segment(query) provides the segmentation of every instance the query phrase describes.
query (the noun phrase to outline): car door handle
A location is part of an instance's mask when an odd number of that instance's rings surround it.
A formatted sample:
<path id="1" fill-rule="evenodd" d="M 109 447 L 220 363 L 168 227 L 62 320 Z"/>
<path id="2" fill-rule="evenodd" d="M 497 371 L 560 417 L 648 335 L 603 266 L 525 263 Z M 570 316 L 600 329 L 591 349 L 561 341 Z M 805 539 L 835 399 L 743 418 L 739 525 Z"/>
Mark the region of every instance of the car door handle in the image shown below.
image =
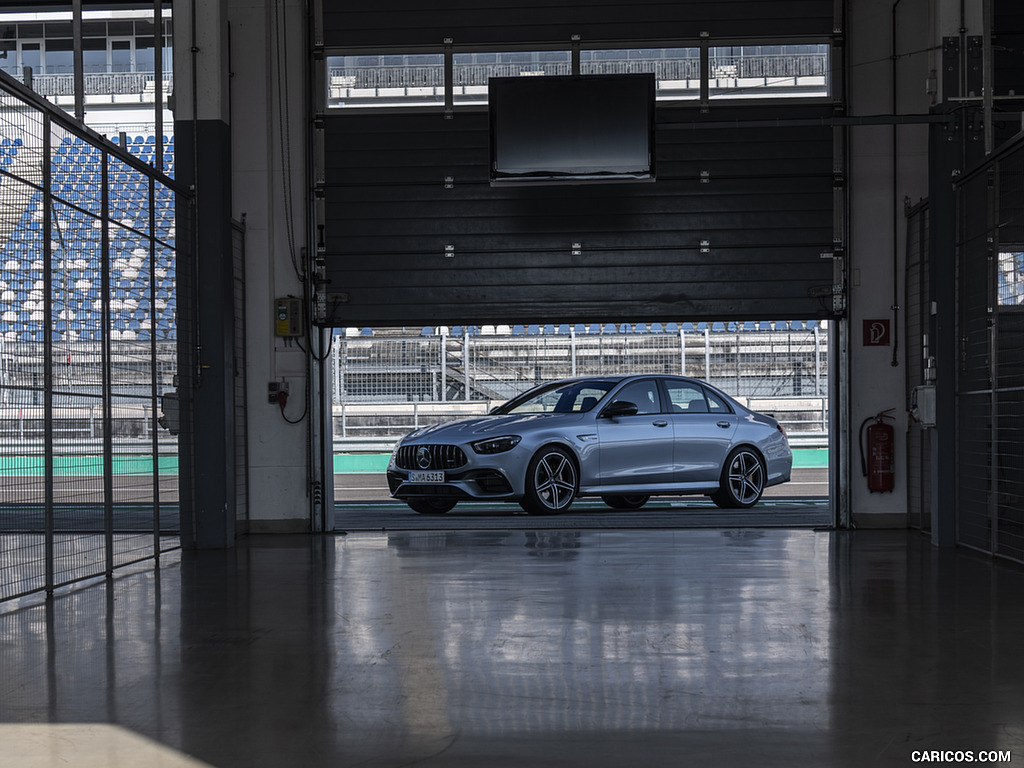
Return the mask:
<path id="1" fill-rule="evenodd" d="M 729 428 L 732 426 L 731 422 L 723 420 L 724 421 L 719 421 L 717 422 L 717 426 L 724 429 Z"/>
<path id="2" fill-rule="evenodd" d="M 653 423 L 654 426 L 659 427 L 667 427 L 669 423 L 667 420 L 655 420 Z"/>

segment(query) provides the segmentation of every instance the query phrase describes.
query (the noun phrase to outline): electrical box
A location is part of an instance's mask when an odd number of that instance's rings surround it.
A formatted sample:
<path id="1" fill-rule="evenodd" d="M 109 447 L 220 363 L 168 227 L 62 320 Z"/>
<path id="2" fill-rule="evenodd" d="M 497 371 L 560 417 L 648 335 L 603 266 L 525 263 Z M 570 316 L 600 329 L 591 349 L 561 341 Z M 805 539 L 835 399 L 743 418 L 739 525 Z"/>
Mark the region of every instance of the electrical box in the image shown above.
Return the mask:
<path id="1" fill-rule="evenodd" d="M 298 337 L 304 335 L 303 299 L 287 297 L 275 299 L 275 314 L 276 336 L 281 337 Z"/>
<path id="2" fill-rule="evenodd" d="M 936 427 L 936 401 L 934 385 L 921 385 L 913 388 L 911 396 L 911 406 L 910 411 L 913 418 L 923 427 Z"/>
<path id="3" fill-rule="evenodd" d="M 286 399 L 289 392 L 289 385 L 287 381 L 272 381 L 268 383 L 268 403 L 272 405 L 279 405 L 279 394 L 283 394 Z"/>

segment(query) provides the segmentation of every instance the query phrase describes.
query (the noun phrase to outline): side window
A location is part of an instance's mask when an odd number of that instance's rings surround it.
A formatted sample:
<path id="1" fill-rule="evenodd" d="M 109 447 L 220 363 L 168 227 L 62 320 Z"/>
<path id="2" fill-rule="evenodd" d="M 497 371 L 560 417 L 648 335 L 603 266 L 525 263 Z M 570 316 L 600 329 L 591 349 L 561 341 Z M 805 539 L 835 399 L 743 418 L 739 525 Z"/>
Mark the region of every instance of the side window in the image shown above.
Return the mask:
<path id="1" fill-rule="evenodd" d="M 638 415 L 661 413 L 660 399 L 656 380 L 642 380 L 627 385 L 613 396 L 614 401 L 626 401 L 634 403 L 638 406 Z"/>
<path id="2" fill-rule="evenodd" d="M 676 413 L 708 413 L 708 405 L 704 395 L 704 390 L 698 385 L 685 382 L 678 382 L 668 381 L 667 385 L 671 406 L 671 412 Z"/>
<path id="3" fill-rule="evenodd" d="M 711 413 L 727 413 L 731 412 L 731 409 L 725 401 L 715 393 L 710 390 L 705 389 L 708 405 Z"/>

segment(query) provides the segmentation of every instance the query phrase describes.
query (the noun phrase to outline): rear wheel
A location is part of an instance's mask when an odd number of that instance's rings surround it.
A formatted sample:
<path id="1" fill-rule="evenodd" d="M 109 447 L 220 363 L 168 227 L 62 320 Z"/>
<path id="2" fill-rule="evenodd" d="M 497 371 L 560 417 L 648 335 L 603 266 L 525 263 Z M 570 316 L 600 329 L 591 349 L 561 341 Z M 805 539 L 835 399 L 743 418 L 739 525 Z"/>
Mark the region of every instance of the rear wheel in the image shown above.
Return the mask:
<path id="1" fill-rule="evenodd" d="M 436 497 L 428 497 L 424 498 L 407 499 L 408 506 L 415 511 L 422 514 L 445 514 L 456 506 L 456 501 L 451 499 Z"/>
<path id="2" fill-rule="evenodd" d="M 528 466 L 525 491 L 521 505 L 529 514 L 555 514 L 565 511 L 571 506 L 578 489 L 578 477 L 574 461 L 567 451 L 555 446 L 541 449 L 533 458 Z"/>
<path id="3" fill-rule="evenodd" d="M 646 495 L 636 494 L 632 495 L 601 496 L 602 501 L 607 505 L 615 509 L 637 509 L 643 506 L 649 500 L 650 496 Z"/>
<path id="4" fill-rule="evenodd" d="M 750 448 L 741 447 L 736 449 L 730 454 L 723 467 L 720 490 L 710 496 L 717 506 L 724 508 L 748 508 L 754 506 L 759 500 L 764 490 L 766 473 L 764 463 L 759 454 Z"/>

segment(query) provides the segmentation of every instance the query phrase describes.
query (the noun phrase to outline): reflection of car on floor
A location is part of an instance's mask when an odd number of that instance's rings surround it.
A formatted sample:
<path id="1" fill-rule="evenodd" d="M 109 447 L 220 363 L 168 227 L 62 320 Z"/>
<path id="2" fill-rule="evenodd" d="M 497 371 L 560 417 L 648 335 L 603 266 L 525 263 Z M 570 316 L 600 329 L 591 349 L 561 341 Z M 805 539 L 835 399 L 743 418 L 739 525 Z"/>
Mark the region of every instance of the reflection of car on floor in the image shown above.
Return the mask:
<path id="1" fill-rule="evenodd" d="M 613 508 L 639 508 L 653 495 L 708 494 L 719 507 L 748 508 L 757 503 L 766 487 L 789 481 L 793 458 L 784 430 L 774 418 L 750 410 L 709 384 L 682 376 L 642 376 L 569 379 L 540 385 L 483 416 L 420 428 L 398 442 L 386 471 L 391 494 L 419 512 L 440 514 L 449 511 L 461 500 L 518 502 L 530 514 L 552 514 L 566 510 L 578 496 L 598 496 Z"/>

